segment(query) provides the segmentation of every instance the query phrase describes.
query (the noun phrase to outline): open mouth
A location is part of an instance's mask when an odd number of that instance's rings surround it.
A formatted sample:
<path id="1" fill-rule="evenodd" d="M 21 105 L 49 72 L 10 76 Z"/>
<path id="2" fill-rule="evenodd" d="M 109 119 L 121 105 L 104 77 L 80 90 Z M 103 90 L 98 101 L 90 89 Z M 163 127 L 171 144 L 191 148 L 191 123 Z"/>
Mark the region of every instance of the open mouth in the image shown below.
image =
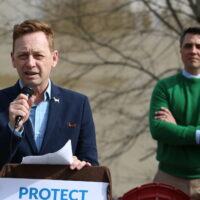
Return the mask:
<path id="1" fill-rule="evenodd" d="M 33 76 L 39 74 L 35 72 L 25 72 L 24 74 L 28 76 Z"/>
<path id="2" fill-rule="evenodd" d="M 24 75 L 28 78 L 32 78 L 36 76 L 37 75 L 39 74 L 35 72 L 24 72 Z"/>

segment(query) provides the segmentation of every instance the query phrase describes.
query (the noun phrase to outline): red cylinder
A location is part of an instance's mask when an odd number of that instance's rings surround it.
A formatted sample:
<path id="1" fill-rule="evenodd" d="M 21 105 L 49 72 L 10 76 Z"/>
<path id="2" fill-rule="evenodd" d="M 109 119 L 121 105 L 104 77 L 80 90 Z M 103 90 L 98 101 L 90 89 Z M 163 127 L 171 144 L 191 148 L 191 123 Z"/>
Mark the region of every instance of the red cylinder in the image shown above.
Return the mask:
<path id="1" fill-rule="evenodd" d="M 119 198 L 121 200 L 158 200 L 156 199 L 163 200 L 189 200 L 190 198 L 189 196 L 182 191 L 170 185 L 162 183 L 147 183 L 149 184 L 145 184 L 139 187 L 137 187 L 129 191 Z"/>

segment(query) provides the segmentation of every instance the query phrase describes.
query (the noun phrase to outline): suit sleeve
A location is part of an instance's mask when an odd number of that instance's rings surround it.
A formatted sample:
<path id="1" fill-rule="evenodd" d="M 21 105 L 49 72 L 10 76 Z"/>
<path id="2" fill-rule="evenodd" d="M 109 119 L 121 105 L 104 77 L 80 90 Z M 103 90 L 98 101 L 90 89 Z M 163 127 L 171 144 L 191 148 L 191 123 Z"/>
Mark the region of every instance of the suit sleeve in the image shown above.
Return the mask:
<path id="1" fill-rule="evenodd" d="M 0 126 L 0 166 L 1 168 L 4 164 L 9 163 L 11 162 L 14 155 L 17 149 L 20 142 L 21 142 L 21 138 L 12 133 L 12 131 L 9 127 L 8 125 L 3 126 L 3 122 Z M 0 120 L 2 120 L 1 118 Z"/>
<path id="2" fill-rule="evenodd" d="M 83 106 L 82 121 L 80 130 L 80 134 L 76 152 L 76 156 L 81 160 L 83 160 L 89 162 L 93 165 L 99 165 L 98 160 L 96 143 L 96 139 L 94 123 L 91 110 L 88 99 L 86 96 L 84 102 Z"/>
<path id="3" fill-rule="evenodd" d="M 158 141 L 166 144 L 175 145 L 196 145 L 195 136 L 197 127 L 193 126 L 183 126 L 159 120 L 154 120 L 154 115 L 155 111 L 158 111 L 162 107 L 168 108 L 170 111 L 168 100 L 169 99 L 166 88 L 162 82 L 158 82 L 153 91 L 150 104 L 150 111 L 149 116 L 150 130 L 153 138 Z"/>

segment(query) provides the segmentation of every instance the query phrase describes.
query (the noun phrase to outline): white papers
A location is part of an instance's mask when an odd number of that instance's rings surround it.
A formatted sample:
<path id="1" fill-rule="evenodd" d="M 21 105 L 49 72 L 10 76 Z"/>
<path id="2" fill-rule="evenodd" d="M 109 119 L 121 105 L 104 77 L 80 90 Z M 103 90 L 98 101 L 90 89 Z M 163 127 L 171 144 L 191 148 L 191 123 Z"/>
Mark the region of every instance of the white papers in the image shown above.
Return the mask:
<path id="1" fill-rule="evenodd" d="M 23 157 L 21 165 L 22 164 L 54 164 L 63 165 L 67 165 L 71 164 L 73 160 L 71 144 L 71 140 L 68 140 L 68 141 L 61 149 L 56 152 L 52 153 L 50 153 L 40 156 L 29 156 Z"/>

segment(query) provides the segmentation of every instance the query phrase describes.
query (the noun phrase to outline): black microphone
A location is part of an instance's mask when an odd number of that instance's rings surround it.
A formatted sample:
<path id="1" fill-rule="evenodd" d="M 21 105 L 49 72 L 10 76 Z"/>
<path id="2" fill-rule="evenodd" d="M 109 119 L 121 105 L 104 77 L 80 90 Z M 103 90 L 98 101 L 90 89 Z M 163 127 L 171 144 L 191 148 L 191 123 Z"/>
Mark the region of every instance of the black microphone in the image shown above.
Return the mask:
<path id="1" fill-rule="evenodd" d="M 25 94 L 29 99 L 34 93 L 34 90 L 29 86 L 24 86 L 21 91 L 21 93 Z M 15 120 L 15 128 L 17 128 L 19 124 L 19 123 L 22 119 L 22 116 L 17 116 Z"/>

